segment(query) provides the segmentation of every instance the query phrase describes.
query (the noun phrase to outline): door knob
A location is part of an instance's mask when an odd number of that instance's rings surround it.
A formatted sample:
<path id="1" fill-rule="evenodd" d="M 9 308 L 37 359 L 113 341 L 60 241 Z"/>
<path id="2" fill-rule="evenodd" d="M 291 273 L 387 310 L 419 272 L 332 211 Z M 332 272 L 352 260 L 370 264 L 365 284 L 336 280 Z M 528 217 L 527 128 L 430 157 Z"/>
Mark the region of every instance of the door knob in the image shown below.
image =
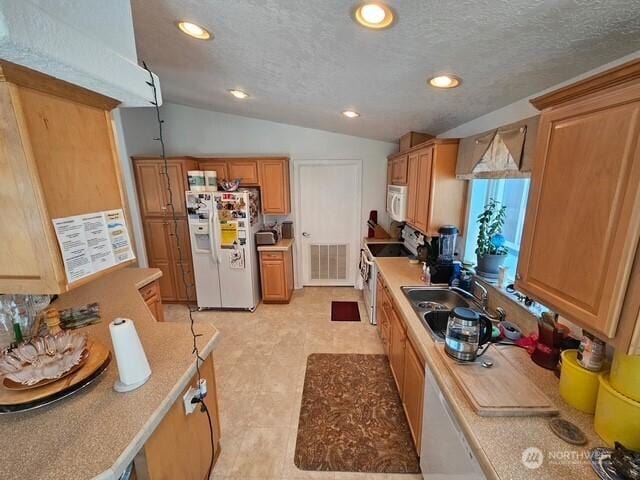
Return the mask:
<path id="1" fill-rule="evenodd" d="M 307 232 L 303 232 L 302 235 L 305 237 L 310 237 L 311 235 L 311 234 Z"/>

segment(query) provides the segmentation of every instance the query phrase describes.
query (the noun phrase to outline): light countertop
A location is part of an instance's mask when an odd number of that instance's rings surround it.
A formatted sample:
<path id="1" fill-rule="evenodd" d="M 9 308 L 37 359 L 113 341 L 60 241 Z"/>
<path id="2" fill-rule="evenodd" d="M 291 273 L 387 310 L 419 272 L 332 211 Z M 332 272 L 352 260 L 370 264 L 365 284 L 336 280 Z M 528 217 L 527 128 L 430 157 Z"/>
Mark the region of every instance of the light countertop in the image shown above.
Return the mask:
<path id="1" fill-rule="evenodd" d="M 276 244 L 272 245 L 260 245 L 257 247 L 258 251 L 285 251 L 291 248 L 293 244 L 294 240 L 292 239 L 280 239 Z"/>
<path id="2" fill-rule="evenodd" d="M 124 268 L 60 296 L 54 305 L 59 309 L 99 301 L 102 322 L 79 330 L 111 348 L 108 324 L 114 318 L 120 316 L 133 319 L 151 367 L 152 375 L 146 384 L 136 390 L 126 393 L 116 393 L 112 387 L 118 375 L 115 357 L 104 373 L 92 384 L 68 398 L 48 406 L 29 412 L 0 415 L 0 450 L 2 454 L 2 480 L 46 479 L 83 480 L 90 478 L 117 479 L 144 444 L 195 373 L 195 364 L 189 325 L 184 323 L 156 322 L 137 290 L 161 276 L 160 269 Z M 203 336 L 197 338 L 201 355 L 205 357 L 211 354 L 219 339 L 219 333 L 212 324 L 204 320 L 198 320 L 195 331 Z"/>
<path id="3" fill-rule="evenodd" d="M 451 375 L 436 349 L 436 345 L 421 323 L 399 287 L 421 285 L 419 278 L 421 270 L 420 265 L 412 265 L 404 258 L 376 258 L 379 270 L 399 311 L 407 325 L 407 333 L 426 361 L 426 367 L 431 370 L 457 418 L 487 478 L 504 480 L 511 479 L 560 479 L 571 478 L 598 479 L 590 464 L 588 453 L 592 448 L 604 445 L 593 429 L 593 416 L 582 413 L 567 405 L 559 395 L 558 380 L 553 373 L 534 364 L 524 350 L 513 347 L 499 347 L 525 376 L 537 385 L 560 411 L 560 416 L 574 423 L 582 429 L 590 442 L 584 447 L 573 446 L 561 440 L 552 433 L 548 426 L 549 417 L 482 417 L 477 415 Z M 523 451 L 529 447 L 537 447 L 543 451 L 545 458 L 542 466 L 536 469 L 527 469 L 521 461 Z"/>

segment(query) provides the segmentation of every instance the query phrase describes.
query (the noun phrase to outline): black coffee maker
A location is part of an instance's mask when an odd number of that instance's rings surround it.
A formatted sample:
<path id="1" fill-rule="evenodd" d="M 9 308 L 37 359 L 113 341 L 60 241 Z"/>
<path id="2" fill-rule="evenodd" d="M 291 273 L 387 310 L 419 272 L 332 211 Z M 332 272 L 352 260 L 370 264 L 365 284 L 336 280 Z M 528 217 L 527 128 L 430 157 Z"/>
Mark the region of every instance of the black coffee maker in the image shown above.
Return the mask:
<path id="1" fill-rule="evenodd" d="M 437 242 L 437 258 L 430 267 L 431 269 L 431 283 L 436 284 L 449 284 L 455 270 L 454 260 L 456 255 L 455 251 L 457 238 L 459 231 L 454 225 L 444 225 L 438 229 L 439 236 L 432 238 L 432 248 L 435 250 L 434 242 Z"/>

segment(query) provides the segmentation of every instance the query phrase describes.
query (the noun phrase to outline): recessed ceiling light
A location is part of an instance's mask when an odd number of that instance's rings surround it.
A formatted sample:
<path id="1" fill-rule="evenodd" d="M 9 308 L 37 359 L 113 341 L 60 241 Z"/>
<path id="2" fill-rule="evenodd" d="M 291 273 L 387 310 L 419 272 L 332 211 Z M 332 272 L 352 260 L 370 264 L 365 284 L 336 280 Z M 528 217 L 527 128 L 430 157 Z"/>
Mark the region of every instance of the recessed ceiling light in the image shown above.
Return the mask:
<path id="1" fill-rule="evenodd" d="M 349 118 L 356 118 L 360 116 L 361 115 L 357 112 L 350 110 L 346 110 L 342 112 L 343 115 Z"/>
<path id="2" fill-rule="evenodd" d="M 389 27 L 394 22 L 394 14 L 390 7 L 381 2 L 375 1 L 370 1 L 361 4 L 354 10 L 354 19 L 360 24 L 365 27 L 373 29 L 381 29 Z"/>
<path id="3" fill-rule="evenodd" d="M 192 37 L 203 40 L 208 40 L 212 38 L 212 34 L 204 28 L 194 23 L 186 21 L 179 21 L 177 24 L 178 28 L 184 33 Z"/>
<path id="4" fill-rule="evenodd" d="M 429 78 L 428 82 L 432 87 L 446 89 L 458 87 L 462 82 L 460 78 L 454 75 L 440 75 Z"/>
<path id="5" fill-rule="evenodd" d="M 245 92 L 241 90 L 235 89 L 231 89 L 227 91 L 236 98 L 239 99 L 245 99 L 249 97 L 249 95 Z"/>

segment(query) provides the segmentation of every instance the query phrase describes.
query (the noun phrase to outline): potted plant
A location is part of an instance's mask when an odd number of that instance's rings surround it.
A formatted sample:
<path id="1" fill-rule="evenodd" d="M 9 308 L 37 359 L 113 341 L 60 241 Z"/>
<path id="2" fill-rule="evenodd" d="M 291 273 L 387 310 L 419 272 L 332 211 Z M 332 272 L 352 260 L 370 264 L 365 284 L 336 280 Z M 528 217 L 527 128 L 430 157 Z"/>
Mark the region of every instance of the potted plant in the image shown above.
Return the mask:
<path id="1" fill-rule="evenodd" d="M 490 199 L 477 219 L 479 229 L 478 233 L 476 253 L 477 257 L 477 274 L 481 274 L 497 275 L 499 268 L 503 263 L 509 251 L 504 247 L 505 239 L 501 232 L 505 221 L 506 209 L 506 205 L 501 205 L 500 202 L 494 199 Z"/>

